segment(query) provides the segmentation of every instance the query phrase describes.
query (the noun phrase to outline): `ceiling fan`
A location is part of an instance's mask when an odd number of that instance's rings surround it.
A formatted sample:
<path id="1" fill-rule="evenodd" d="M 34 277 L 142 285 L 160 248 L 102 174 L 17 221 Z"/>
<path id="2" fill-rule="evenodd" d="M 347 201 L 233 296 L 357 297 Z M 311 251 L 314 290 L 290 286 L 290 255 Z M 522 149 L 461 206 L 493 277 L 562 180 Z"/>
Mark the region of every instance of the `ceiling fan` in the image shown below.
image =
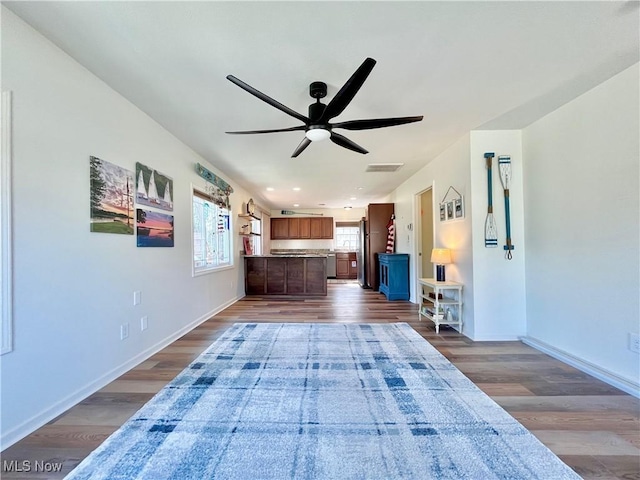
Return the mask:
<path id="1" fill-rule="evenodd" d="M 325 105 L 319 101 L 327 95 L 327 87 L 326 83 L 318 81 L 310 83 L 310 96 L 316 99 L 316 103 L 309 105 L 307 117 L 278 102 L 232 75 L 225 77 L 230 81 L 261 100 L 304 123 L 303 125 L 288 128 L 245 131 L 231 131 L 225 133 L 232 134 L 256 134 L 295 131 L 305 131 L 305 136 L 291 156 L 296 157 L 313 141 L 323 140 L 328 138 L 337 145 L 362 154 L 368 153 L 368 151 L 342 135 L 332 130 L 339 127 L 348 130 L 359 130 L 374 129 L 399 125 L 421 121 L 423 116 L 402 117 L 377 119 L 355 120 L 333 123 L 329 121 L 342 113 L 362 86 L 377 62 L 371 58 L 367 58 L 342 87 L 330 102 Z"/>

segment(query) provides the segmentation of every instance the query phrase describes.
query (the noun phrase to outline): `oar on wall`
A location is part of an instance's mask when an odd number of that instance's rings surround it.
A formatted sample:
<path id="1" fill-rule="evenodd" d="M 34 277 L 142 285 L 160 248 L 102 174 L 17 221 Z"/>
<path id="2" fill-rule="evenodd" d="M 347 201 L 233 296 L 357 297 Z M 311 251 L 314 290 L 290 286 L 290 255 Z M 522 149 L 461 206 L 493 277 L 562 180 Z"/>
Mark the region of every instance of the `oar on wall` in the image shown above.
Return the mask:
<path id="1" fill-rule="evenodd" d="M 515 249 L 512 243 L 510 228 L 510 206 L 509 191 L 511 179 L 511 161 L 510 156 L 499 156 L 498 159 L 500 177 L 504 192 L 506 227 L 506 244 L 503 249 L 506 250 L 506 258 L 509 260 L 513 259 L 511 251 Z"/>
<path id="2" fill-rule="evenodd" d="M 300 215 L 319 216 L 323 216 L 323 214 L 321 213 L 309 213 L 299 212 L 287 210 L 282 210 L 281 213 L 283 215 Z"/>
<path id="3" fill-rule="evenodd" d="M 485 223 L 485 247 L 497 247 L 498 241 L 497 227 L 493 213 L 492 196 L 492 161 L 495 154 L 492 152 L 486 152 L 484 155 L 487 170 L 488 194 L 488 204 L 487 215 Z"/>

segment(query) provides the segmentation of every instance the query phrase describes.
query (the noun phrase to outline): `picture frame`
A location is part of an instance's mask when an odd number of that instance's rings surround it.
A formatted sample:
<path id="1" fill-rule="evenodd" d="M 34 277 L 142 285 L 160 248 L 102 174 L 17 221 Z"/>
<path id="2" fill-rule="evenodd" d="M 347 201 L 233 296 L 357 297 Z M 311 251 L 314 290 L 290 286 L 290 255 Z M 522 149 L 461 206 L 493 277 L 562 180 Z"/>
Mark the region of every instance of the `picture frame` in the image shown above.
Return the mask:
<path id="1" fill-rule="evenodd" d="M 248 236 L 244 236 L 243 239 L 243 246 L 245 255 L 253 255 L 251 240 Z"/>
<path id="2" fill-rule="evenodd" d="M 460 219 L 464 217 L 464 206 L 463 197 L 458 198 L 454 199 L 454 218 L 456 219 Z"/>
<path id="3" fill-rule="evenodd" d="M 446 212 L 447 220 L 452 220 L 454 217 L 454 202 L 452 201 L 448 201 L 446 204 Z"/>
<path id="4" fill-rule="evenodd" d="M 439 204 L 440 221 L 446 221 L 446 207 L 444 203 Z"/>
<path id="5" fill-rule="evenodd" d="M 165 213 L 137 208 L 136 211 L 136 241 L 137 247 L 174 247 L 174 216 Z"/>

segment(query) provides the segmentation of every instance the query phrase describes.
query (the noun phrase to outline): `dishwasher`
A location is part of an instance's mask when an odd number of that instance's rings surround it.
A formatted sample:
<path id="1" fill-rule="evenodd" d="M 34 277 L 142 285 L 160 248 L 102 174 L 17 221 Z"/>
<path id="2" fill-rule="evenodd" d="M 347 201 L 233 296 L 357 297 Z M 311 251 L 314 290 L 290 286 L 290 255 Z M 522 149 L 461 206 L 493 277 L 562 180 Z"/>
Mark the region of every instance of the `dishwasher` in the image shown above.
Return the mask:
<path id="1" fill-rule="evenodd" d="M 327 256 L 327 278 L 335 278 L 336 276 L 336 254 L 334 253 L 328 253 Z"/>

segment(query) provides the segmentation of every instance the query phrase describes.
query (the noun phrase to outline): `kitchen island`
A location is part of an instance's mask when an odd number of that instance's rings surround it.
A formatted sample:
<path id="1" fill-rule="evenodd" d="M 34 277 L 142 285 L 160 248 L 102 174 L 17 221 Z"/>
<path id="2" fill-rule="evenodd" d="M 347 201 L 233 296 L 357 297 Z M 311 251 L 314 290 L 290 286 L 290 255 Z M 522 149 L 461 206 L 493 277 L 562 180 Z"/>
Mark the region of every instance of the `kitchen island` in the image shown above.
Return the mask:
<path id="1" fill-rule="evenodd" d="M 305 254 L 307 255 L 292 254 L 294 255 L 256 255 L 244 257 L 245 289 L 246 295 L 274 295 L 327 296 L 327 275 L 326 271 L 327 261 L 326 255 Z"/>

